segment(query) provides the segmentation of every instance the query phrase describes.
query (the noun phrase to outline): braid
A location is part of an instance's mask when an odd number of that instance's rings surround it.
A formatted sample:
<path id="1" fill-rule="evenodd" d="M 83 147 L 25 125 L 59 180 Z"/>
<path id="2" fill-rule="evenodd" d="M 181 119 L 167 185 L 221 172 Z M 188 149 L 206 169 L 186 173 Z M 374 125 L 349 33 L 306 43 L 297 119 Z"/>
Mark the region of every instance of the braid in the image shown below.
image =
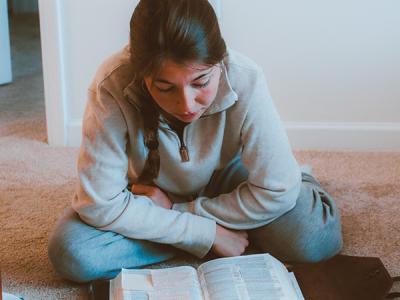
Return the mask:
<path id="1" fill-rule="evenodd" d="M 160 166 L 160 157 L 158 148 L 159 144 L 158 139 L 159 112 L 159 110 L 155 106 L 152 99 L 143 99 L 142 104 L 143 121 L 144 137 L 144 142 L 149 151 L 147 159 L 143 170 L 141 174 L 138 179 L 139 182 L 143 184 L 152 184 L 154 179 L 158 177 Z"/>

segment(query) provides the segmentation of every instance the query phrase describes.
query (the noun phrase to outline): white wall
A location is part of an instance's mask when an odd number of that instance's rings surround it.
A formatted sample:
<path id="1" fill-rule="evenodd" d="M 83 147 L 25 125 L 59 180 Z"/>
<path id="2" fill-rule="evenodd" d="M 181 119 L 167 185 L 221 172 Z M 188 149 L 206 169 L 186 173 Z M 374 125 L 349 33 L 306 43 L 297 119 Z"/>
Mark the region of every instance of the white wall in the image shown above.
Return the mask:
<path id="1" fill-rule="evenodd" d="M 292 143 L 298 148 L 340 148 L 359 149 L 400 148 L 400 19 L 398 15 L 400 8 L 400 2 L 396 0 L 377 1 L 373 0 L 301 1 L 255 1 L 223 0 L 222 9 L 223 20 L 222 25 L 225 38 L 231 46 L 244 52 L 262 65 L 265 71 L 273 97 L 287 126 Z"/>
<path id="2" fill-rule="evenodd" d="M 11 60 L 10 51 L 9 29 L 8 18 L 7 0 L 0 0 L 0 84 L 3 84 L 11 82 L 12 78 Z"/>
<path id="3" fill-rule="evenodd" d="M 370 0 L 328 1 L 305 0 L 300 2 L 290 1 L 253 0 L 249 1 L 233 0 L 213 1 L 221 12 L 221 27 L 228 45 L 243 52 L 255 60 L 264 68 L 272 94 L 289 134 L 292 145 L 296 148 L 331 149 L 400 149 L 400 40 L 400 19 L 397 15 L 400 8 L 400 2 L 396 0 L 374 1 Z M 49 143 L 63 145 L 79 145 L 80 137 L 81 119 L 85 103 L 87 87 L 97 67 L 102 60 L 127 42 L 130 16 L 137 1 L 127 0 L 63 0 L 53 1 L 41 0 L 45 12 L 52 4 L 59 13 L 55 21 L 59 29 L 58 43 L 62 45 L 58 60 L 60 67 L 59 80 L 62 87 L 58 99 L 53 92 L 50 103 L 64 102 L 57 109 L 65 112 L 63 125 L 54 127 L 65 131 L 63 135 L 49 133 Z M 48 43 L 43 43 L 44 65 L 46 58 L 46 47 L 51 49 Z M 50 30 L 42 27 L 42 37 Z M 45 78 L 46 89 L 51 89 L 50 84 Z M 41 20 L 47 16 L 41 12 Z"/>
<path id="4" fill-rule="evenodd" d="M 63 26 L 64 48 L 69 50 L 64 52 L 65 64 L 65 74 L 66 78 L 70 78 L 67 90 L 66 98 L 69 99 L 67 109 L 68 110 L 69 122 L 68 128 L 69 134 L 67 142 L 73 145 L 80 145 L 81 117 L 83 114 L 87 88 L 89 85 L 96 70 L 103 60 L 127 44 L 129 36 L 129 24 L 131 13 L 138 2 L 137 0 L 119 0 L 112 3 L 108 0 L 94 0 L 90 1 L 72 0 L 62 2 L 62 9 L 65 26 Z"/>
<path id="5" fill-rule="evenodd" d="M 81 137 L 81 121 L 86 101 L 87 89 L 100 63 L 107 57 L 125 45 L 128 41 L 130 16 L 139 0 L 120 0 L 116 1 L 108 0 L 39 0 L 44 78 L 46 105 L 46 113 L 49 144 L 60 146 L 64 145 L 73 146 L 79 146 Z"/>

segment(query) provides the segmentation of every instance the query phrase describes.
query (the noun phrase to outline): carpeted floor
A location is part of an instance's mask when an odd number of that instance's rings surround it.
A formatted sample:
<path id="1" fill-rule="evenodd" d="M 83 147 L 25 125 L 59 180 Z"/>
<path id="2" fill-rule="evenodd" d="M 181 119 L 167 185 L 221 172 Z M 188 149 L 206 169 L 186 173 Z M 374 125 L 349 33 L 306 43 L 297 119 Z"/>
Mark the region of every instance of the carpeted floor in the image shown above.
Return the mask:
<path id="1" fill-rule="evenodd" d="M 4 290 L 21 296 L 27 299 L 87 299 L 86 286 L 74 284 L 63 280 L 54 273 L 47 258 L 47 247 L 48 235 L 58 217 L 69 204 L 74 189 L 77 148 L 50 147 L 46 141 L 46 130 L 43 91 L 43 80 L 41 70 L 39 33 L 37 15 L 22 15 L 11 18 L 11 31 L 13 58 L 14 84 L 0 86 L 0 223 L 1 231 L 0 256 Z M 392 276 L 400 274 L 400 153 L 388 152 L 377 153 L 331 152 L 302 151 L 295 154 L 299 162 L 311 164 L 315 175 L 336 199 L 342 217 L 345 254 L 381 257 Z M 162 266 L 187 263 L 195 265 L 199 262 L 188 256 L 171 261 Z"/>

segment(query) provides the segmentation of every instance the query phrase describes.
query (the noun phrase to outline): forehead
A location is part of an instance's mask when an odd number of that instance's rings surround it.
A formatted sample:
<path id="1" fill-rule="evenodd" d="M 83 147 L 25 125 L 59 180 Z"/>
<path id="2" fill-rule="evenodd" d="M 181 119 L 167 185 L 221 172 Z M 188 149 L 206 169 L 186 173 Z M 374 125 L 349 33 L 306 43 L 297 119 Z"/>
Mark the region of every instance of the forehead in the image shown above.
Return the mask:
<path id="1" fill-rule="evenodd" d="M 213 66 L 195 62 L 190 62 L 178 63 L 170 59 L 167 59 L 163 61 L 158 70 L 154 75 L 154 79 L 189 78 L 195 77 L 204 73 L 207 73 L 207 71 L 210 71 Z"/>

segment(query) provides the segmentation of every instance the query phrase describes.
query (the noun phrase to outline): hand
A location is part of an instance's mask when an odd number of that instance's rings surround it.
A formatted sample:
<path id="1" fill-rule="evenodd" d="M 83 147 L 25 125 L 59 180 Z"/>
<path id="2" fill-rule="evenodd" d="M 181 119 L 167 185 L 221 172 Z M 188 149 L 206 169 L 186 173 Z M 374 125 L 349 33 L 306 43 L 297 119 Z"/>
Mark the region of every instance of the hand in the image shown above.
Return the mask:
<path id="1" fill-rule="evenodd" d="M 222 226 L 217 224 L 216 237 L 213 245 L 211 249 L 215 253 L 220 256 L 224 257 L 235 256 L 239 256 L 244 253 L 245 249 L 249 244 L 247 231 L 239 231 L 227 229 Z"/>
<path id="2" fill-rule="evenodd" d="M 163 207 L 167 209 L 171 209 L 173 204 L 167 196 L 161 189 L 156 186 L 145 185 L 139 184 L 133 184 L 131 188 L 132 193 L 133 193 L 137 195 L 143 195 L 148 197 L 157 205 Z"/>

